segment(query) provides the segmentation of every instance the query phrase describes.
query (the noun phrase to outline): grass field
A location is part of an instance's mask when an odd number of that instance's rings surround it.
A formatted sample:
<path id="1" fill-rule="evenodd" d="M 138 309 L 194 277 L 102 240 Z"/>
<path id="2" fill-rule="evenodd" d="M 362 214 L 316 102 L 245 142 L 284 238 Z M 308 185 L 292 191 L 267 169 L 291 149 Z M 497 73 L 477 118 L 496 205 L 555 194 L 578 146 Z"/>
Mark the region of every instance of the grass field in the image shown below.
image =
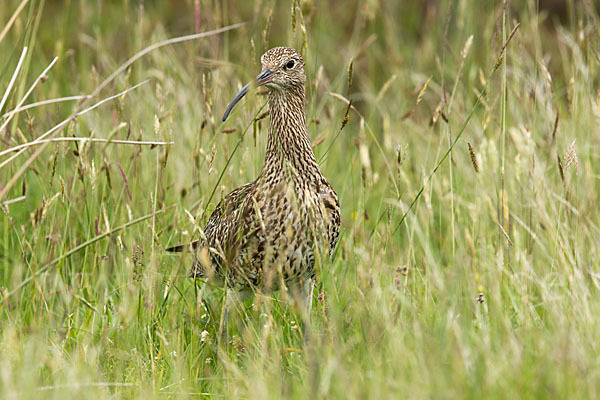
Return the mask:
<path id="1" fill-rule="evenodd" d="M 224 2 L 203 0 L 159 1 L 4 0 L 0 10 L 0 398 L 299 398 L 598 398 L 600 394 L 600 21 L 593 1 L 474 1 L 282 1 Z M 262 51 L 281 44 L 300 49 L 307 62 L 307 118 L 317 160 L 340 197 L 343 232 L 334 258 L 321 257 L 311 319 L 312 340 L 304 344 L 300 319 L 281 294 L 257 297 L 231 327 L 229 343 L 217 343 L 224 290 L 185 278 L 192 258 L 165 253 L 167 247 L 197 238 L 212 209 L 226 193 L 256 177 L 263 160 L 268 120 L 265 94 L 253 90 L 223 125 L 220 116 L 236 91 L 259 72 Z M 168 39 L 205 32 L 205 37 L 147 48 Z M 219 34 L 209 31 L 241 22 L 246 23 Z"/>

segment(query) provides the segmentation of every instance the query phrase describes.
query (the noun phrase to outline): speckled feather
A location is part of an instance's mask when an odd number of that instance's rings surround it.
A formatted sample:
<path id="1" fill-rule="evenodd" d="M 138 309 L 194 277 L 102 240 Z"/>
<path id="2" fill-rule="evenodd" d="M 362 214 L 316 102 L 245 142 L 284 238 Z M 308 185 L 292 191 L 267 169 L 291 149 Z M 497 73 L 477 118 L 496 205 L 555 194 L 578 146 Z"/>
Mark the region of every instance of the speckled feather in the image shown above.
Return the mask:
<path id="1" fill-rule="evenodd" d="M 320 248 L 332 251 L 337 244 L 340 225 L 340 210 L 337 195 L 323 175 L 314 155 L 306 126 L 304 106 L 305 102 L 304 85 L 306 81 L 303 58 L 293 49 L 282 46 L 268 50 L 261 58 L 262 67 L 274 72 L 274 77 L 268 82 L 270 122 L 266 154 L 262 169 L 256 180 L 236 189 L 223 198 L 210 217 L 204 229 L 205 239 L 199 240 L 191 276 L 207 276 L 225 281 L 228 287 L 240 290 L 252 288 L 267 292 L 278 289 L 282 286 L 301 285 L 309 278 L 314 276 L 315 254 Z M 290 60 L 294 60 L 294 68 L 288 68 Z"/>

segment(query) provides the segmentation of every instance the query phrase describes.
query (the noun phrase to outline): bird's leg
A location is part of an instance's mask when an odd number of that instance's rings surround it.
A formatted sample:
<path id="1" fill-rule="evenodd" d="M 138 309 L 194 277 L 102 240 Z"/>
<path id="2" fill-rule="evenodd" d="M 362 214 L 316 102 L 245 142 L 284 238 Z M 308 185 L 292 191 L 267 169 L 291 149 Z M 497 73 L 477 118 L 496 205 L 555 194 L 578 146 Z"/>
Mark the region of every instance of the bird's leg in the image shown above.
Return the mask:
<path id="1" fill-rule="evenodd" d="M 227 288 L 226 291 L 226 298 L 224 302 L 221 316 L 220 325 L 220 338 L 222 343 L 226 343 L 228 338 L 227 329 L 227 325 L 231 309 L 234 305 L 236 301 L 235 294 L 231 289 Z"/>
<path id="2" fill-rule="evenodd" d="M 305 297 L 305 307 L 308 317 L 310 317 L 312 306 L 313 295 L 315 284 L 312 278 L 310 278 L 304 283 L 304 287 L 303 289 Z"/>
<path id="3" fill-rule="evenodd" d="M 220 326 L 220 338 L 223 343 L 226 343 L 229 337 L 227 329 L 228 323 L 232 317 L 239 323 L 239 319 L 243 311 L 243 302 L 247 300 L 254 293 L 250 290 L 244 290 L 238 291 L 230 288 L 226 288 L 226 297 L 223 305 Z"/>
<path id="4" fill-rule="evenodd" d="M 304 339 L 307 343 L 310 336 L 310 315 L 312 307 L 313 295 L 314 288 L 315 284 L 312 278 L 308 278 L 304 283 L 303 289 L 304 295 L 304 310 L 301 310 L 304 321 L 303 322 L 303 333 Z"/>

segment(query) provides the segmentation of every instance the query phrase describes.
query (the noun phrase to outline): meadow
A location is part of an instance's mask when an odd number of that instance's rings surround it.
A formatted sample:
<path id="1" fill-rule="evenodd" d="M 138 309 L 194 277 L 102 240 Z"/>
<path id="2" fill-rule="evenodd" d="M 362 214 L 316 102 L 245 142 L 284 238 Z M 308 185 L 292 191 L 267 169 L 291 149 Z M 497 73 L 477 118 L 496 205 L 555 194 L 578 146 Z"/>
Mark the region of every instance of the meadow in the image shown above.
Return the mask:
<path id="1" fill-rule="evenodd" d="M 595 1 L 355 0 L 342 2 L 303 0 L 234 2 L 203 0 L 143 1 L 3 0 L 0 11 L 0 398 L 361 398 L 600 398 L 600 43 L 598 5 Z M 192 258 L 165 252 L 166 247 L 194 240 L 221 197 L 255 178 L 263 162 L 268 121 L 265 91 L 252 90 L 224 124 L 220 117 L 234 94 L 260 72 L 260 54 L 279 44 L 297 48 L 307 61 L 307 120 L 314 150 L 324 173 L 338 193 L 342 211 L 341 239 L 333 258 L 320 254 L 309 341 L 303 340 L 301 319 L 282 293 L 257 296 L 236 319 L 227 342 L 218 341 L 224 289 L 186 277 Z"/>

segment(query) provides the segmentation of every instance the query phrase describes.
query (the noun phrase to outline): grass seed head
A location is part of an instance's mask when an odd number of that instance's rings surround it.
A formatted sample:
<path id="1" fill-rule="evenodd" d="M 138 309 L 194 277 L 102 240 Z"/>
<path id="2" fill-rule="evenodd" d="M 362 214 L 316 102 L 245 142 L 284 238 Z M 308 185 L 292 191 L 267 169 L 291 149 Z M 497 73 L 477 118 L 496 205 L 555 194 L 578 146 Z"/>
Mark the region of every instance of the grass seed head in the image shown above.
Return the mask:
<path id="1" fill-rule="evenodd" d="M 568 170 L 568 168 L 572 165 L 573 165 L 577 176 L 578 170 L 578 159 L 575 147 L 575 139 L 569 146 L 565 155 L 564 162 L 564 170 Z"/>
<path id="2" fill-rule="evenodd" d="M 468 147 L 472 164 L 475 170 L 475 172 L 479 172 L 479 166 L 478 164 L 476 155 L 472 146 L 469 142 L 468 145 Z"/>
<path id="3" fill-rule="evenodd" d="M 348 67 L 348 71 L 347 84 L 348 91 L 349 93 L 352 86 L 353 70 L 353 59 L 351 59 Z"/>

